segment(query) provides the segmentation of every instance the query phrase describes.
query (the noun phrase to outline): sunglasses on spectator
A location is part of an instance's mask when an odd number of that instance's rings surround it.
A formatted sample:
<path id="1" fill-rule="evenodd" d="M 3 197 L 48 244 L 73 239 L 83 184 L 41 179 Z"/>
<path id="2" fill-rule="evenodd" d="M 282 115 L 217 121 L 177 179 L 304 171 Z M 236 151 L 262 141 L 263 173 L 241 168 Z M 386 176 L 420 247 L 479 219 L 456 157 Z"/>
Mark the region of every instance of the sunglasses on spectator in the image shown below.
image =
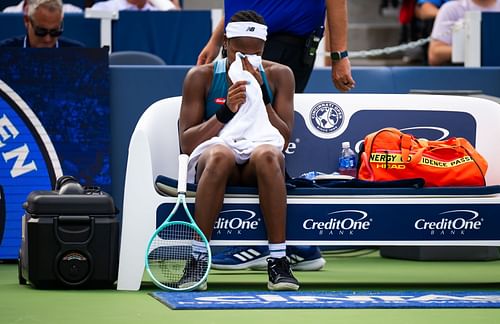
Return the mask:
<path id="1" fill-rule="evenodd" d="M 31 19 L 31 24 L 33 28 L 34 32 L 34 34 L 38 37 L 44 37 L 48 35 L 49 35 L 54 38 L 57 37 L 61 36 L 63 32 L 63 28 L 62 24 L 61 27 L 57 29 L 49 29 L 40 27 L 35 25 L 33 21 Z"/>

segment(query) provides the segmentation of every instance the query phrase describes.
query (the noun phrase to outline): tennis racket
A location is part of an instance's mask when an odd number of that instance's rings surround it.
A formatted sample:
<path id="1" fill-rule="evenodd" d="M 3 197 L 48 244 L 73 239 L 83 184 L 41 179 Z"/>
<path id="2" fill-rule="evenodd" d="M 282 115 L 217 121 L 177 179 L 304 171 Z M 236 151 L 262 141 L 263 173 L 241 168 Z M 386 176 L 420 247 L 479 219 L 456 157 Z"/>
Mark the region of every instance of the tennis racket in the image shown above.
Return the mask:
<path id="1" fill-rule="evenodd" d="M 169 215 L 152 236 L 147 247 L 145 262 L 147 271 L 154 283 L 160 288 L 172 291 L 189 291 L 197 289 L 206 289 L 206 282 L 211 262 L 211 253 L 209 244 L 205 236 L 195 222 L 187 207 L 185 198 L 186 192 L 187 173 L 188 155 L 182 154 L 179 157 L 179 171 L 176 203 Z M 183 214 L 179 209 L 181 203 L 189 222 L 179 221 L 179 217 Z M 172 220 L 176 214 L 176 220 Z"/>

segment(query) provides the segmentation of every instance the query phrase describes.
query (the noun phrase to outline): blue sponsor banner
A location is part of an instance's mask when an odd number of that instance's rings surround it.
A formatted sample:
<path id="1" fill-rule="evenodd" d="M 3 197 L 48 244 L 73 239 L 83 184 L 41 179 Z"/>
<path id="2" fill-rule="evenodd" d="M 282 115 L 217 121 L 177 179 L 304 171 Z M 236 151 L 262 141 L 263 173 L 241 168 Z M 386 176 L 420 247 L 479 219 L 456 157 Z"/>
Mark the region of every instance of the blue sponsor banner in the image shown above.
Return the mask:
<path id="1" fill-rule="evenodd" d="M 287 241 L 313 241 L 317 243 L 340 245 L 344 243 L 369 242 L 376 244 L 381 241 L 388 242 L 403 242 L 422 241 L 438 243 L 445 241 L 500 241 L 500 219 L 497 214 L 499 204 L 454 204 L 414 203 L 410 203 L 384 204 L 381 198 L 380 203 L 364 204 L 289 204 L 287 220 Z M 223 209 L 214 226 L 212 241 L 267 241 L 264 220 L 258 204 L 248 204 L 225 204 Z M 157 214 L 157 227 L 165 220 L 175 203 L 161 205 Z M 195 204 L 188 204 L 192 213 Z"/>
<path id="2" fill-rule="evenodd" d="M 214 230 L 212 236 L 212 240 L 226 239 L 233 240 L 248 240 L 257 241 L 266 239 L 266 232 L 263 218 L 258 204 L 233 204 L 229 205 L 225 205 L 214 225 Z M 176 203 L 167 203 L 159 206 L 157 210 L 157 222 L 156 227 L 159 227 L 167 217 Z M 172 220 L 184 221 L 188 221 L 187 216 L 184 215 L 184 210 L 176 212 Z M 194 214 L 194 204 L 188 202 L 187 206 L 193 216 Z"/>
<path id="3" fill-rule="evenodd" d="M 39 49 L 1 48 L 0 53 L 0 132 L 0 149 L 3 159 L 0 165 L 0 179 L 4 194 L 5 211 L 0 220 L 0 259 L 16 259 L 18 255 L 21 239 L 21 218 L 24 213 L 22 206 L 31 190 L 52 190 L 57 178 L 63 174 L 75 176 L 83 185 L 100 186 L 105 192 L 111 189 L 110 166 L 109 76 L 108 63 L 108 55 L 106 49 Z"/>
<path id="4" fill-rule="evenodd" d="M 337 292 L 325 291 L 271 292 L 267 291 L 245 292 L 236 292 L 221 291 L 217 292 L 155 292 L 150 295 L 170 308 L 175 310 L 188 309 L 303 309 L 336 308 L 500 308 L 500 292 L 496 291 L 393 291 L 384 292 L 364 291 L 341 291 Z"/>
<path id="5" fill-rule="evenodd" d="M 287 240 L 352 241 L 421 241 L 500 240 L 500 235 L 497 230 L 500 225 L 500 220 L 495 214 L 498 209 L 498 205 L 466 205 L 462 206 L 455 204 L 381 204 L 304 205 L 290 205 L 287 221 Z"/>

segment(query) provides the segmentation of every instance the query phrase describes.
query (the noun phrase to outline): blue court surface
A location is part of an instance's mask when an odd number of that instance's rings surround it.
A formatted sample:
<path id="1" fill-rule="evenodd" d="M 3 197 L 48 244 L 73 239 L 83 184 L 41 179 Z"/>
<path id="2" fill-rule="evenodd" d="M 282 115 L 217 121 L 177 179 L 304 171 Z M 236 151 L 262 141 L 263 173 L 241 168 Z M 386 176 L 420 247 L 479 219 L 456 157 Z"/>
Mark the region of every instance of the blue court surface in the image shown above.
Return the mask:
<path id="1" fill-rule="evenodd" d="M 345 291 L 339 292 L 321 291 L 271 292 L 267 291 L 253 292 L 237 292 L 220 291 L 216 292 L 154 292 L 150 295 L 172 309 L 178 310 L 195 309 L 312 309 L 319 308 L 323 309 L 336 308 L 500 308 L 500 291 L 477 292 L 473 291 L 418 291 L 367 292 Z"/>

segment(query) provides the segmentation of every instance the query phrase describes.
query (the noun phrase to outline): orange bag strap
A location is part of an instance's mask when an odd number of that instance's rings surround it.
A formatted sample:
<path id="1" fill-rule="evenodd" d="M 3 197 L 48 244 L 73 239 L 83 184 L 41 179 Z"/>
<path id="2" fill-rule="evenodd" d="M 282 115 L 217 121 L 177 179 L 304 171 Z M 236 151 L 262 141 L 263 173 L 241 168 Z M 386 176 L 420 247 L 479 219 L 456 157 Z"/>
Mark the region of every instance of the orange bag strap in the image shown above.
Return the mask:
<path id="1" fill-rule="evenodd" d="M 400 138 L 400 146 L 402 157 L 403 163 L 407 163 L 412 146 L 413 138 L 411 135 L 406 134 L 402 134 Z"/>
<path id="2" fill-rule="evenodd" d="M 401 151 L 403 163 L 407 163 L 411 165 L 415 165 L 419 163 L 427 146 L 427 143 L 423 143 L 414 138 L 414 136 L 407 134 L 401 134 Z M 410 161 L 408 161 L 411 151 L 415 152 L 414 153 Z"/>
<path id="3" fill-rule="evenodd" d="M 457 138 L 458 142 L 459 141 L 460 145 L 475 162 L 476 164 L 480 169 L 483 175 L 483 177 L 485 177 L 488 166 L 488 164 L 484 157 L 480 155 L 477 151 L 470 143 L 467 139 L 463 138 Z"/>

